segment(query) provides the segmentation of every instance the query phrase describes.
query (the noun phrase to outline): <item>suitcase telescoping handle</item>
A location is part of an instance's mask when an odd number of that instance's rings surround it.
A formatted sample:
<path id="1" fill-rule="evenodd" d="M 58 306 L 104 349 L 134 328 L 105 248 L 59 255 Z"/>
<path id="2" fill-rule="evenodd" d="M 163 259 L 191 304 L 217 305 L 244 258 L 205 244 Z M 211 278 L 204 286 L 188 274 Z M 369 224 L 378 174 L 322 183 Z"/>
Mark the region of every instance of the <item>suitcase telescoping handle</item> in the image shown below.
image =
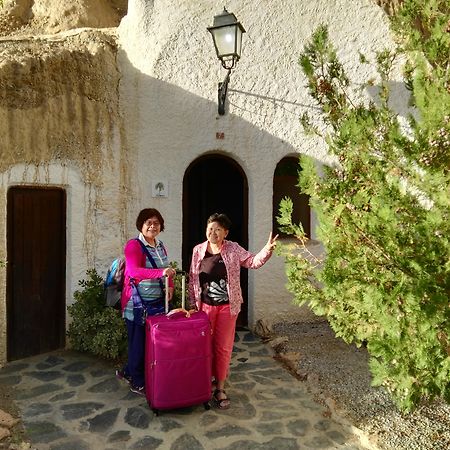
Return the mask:
<path id="1" fill-rule="evenodd" d="M 180 275 L 181 273 L 182 279 L 181 278 L 182 283 L 182 301 L 181 310 L 185 310 L 186 285 L 186 272 L 181 270 L 176 270 L 176 275 Z M 169 312 L 169 278 L 167 275 L 165 278 L 165 310 L 166 316 Z"/>

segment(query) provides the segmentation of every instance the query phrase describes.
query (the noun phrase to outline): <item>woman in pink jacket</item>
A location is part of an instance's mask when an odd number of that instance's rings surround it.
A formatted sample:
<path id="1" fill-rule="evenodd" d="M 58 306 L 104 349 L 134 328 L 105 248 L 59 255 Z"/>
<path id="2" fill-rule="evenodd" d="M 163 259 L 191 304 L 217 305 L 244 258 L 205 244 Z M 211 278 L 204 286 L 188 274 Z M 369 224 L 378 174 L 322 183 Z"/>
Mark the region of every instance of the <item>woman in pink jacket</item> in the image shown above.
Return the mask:
<path id="1" fill-rule="evenodd" d="M 272 233 L 263 249 L 258 254 L 252 254 L 235 242 L 225 240 L 231 226 L 231 222 L 226 215 L 216 213 L 208 218 L 206 232 L 207 240 L 194 248 L 189 277 L 189 298 L 191 305 L 206 312 L 210 320 L 213 334 L 213 352 L 212 373 L 215 380 L 215 387 L 213 398 L 220 409 L 227 409 L 230 405 L 230 401 L 227 396 L 224 387 L 229 368 L 234 340 L 237 317 L 243 301 L 240 283 L 240 267 L 256 269 L 264 265 L 271 256 L 278 236 L 272 237 Z"/>
<path id="2" fill-rule="evenodd" d="M 116 370 L 116 376 L 120 379 L 127 381 L 130 385 L 130 391 L 140 395 L 145 395 L 144 382 L 144 366 L 145 332 L 141 315 L 136 317 L 131 296 L 133 282 L 136 286 L 143 305 L 149 315 L 164 311 L 164 287 L 161 279 L 165 276 L 171 277 L 175 276 L 175 270 L 170 267 L 166 249 L 162 241 L 157 237 L 164 229 L 164 220 L 159 211 L 153 208 L 147 208 L 140 211 L 136 220 L 136 227 L 139 232 L 139 236 L 128 241 L 125 246 L 124 251 L 126 264 L 125 269 L 124 287 L 121 298 L 122 314 L 127 328 L 128 346 L 128 360 L 122 370 Z M 173 294 L 173 280 L 169 278 L 169 300 Z"/>

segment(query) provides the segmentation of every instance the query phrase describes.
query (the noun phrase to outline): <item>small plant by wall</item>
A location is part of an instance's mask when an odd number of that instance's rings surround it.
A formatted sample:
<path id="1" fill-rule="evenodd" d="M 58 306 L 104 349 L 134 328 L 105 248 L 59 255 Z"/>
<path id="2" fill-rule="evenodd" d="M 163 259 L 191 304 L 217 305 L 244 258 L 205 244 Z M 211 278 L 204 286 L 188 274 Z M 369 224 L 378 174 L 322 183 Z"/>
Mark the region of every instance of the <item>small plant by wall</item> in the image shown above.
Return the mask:
<path id="1" fill-rule="evenodd" d="M 72 318 L 67 334 L 69 338 L 72 348 L 83 352 L 87 352 L 108 359 L 117 359 L 125 357 L 127 348 L 126 329 L 120 311 L 105 306 L 104 289 L 103 285 L 104 281 L 98 274 L 94 268 L 86 272 L 87 279 L 79 281 L 81 288 L 74 293 L 75 302 L 68 307 L 68 311 Z"/>

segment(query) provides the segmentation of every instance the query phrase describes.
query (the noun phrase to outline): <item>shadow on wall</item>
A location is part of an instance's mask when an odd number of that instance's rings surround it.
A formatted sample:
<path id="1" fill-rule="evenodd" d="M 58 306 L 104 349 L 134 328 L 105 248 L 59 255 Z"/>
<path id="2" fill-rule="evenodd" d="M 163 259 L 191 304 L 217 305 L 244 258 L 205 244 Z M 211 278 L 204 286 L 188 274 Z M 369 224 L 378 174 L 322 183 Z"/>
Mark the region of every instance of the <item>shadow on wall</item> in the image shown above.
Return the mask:
<path id="1" fill-rule="evenodd" d="M 405 83 L 394 81 L 388 82 L 388 87 L 390 94 L 389 104 L 392 110 L 401 117 L 406 118 L 412 113 L 414 112 L 409 105 L 411 94 L 406 87 Z M 374 86 L 367 86 L 366 90 L 372 99 L 374 103 L 378 106 L 381 104 L 380 100 L 381 86 L 376 85 Z"/>
<path id="2" fill-rule="evenodd" d="M 228 92 L 233 93 L 241 94 L 247 96 L 256 98 L 262 101 L 268 102 L 272 104 L 278 108 L 282 109 L 286 112 L 292 117 L 293 114 L 298 119 L 305 110 L 305 109 L 311 112 L 321 113 L 322 109 L 317 106 L 313 106 L 290 100 L 286 99 L 278 98 L 250 92 L 234 89 L 228 89 Z M 230 100 L 230 105 L 239 108 L 239 107 Z"/>
<path id="3" fill-rule="evenodd" d="M 140 115 L 145 110 L 145 116 L 142 120 L 142 125 L 146 125 L 148 133 L 152 127 L 158 126 L 158 136 L 153 136 L 152 140 L 170 138 L 164 142 L 177 142 L 183 132 L 190 145 L 197 145 L 197 149 L 205 149 L 205 142 L 211 142 L 209 132 L 223 128 L 238 130 L 239 136 L 259 136 L 258 141 L 262 141 L 272 148 L 280 148 L 279 154 L 283 156 L 300 151 L 288 143 L 229 111 L 229 106 L 236 110 L 240 107 L 233 104 L 231 94 L 256 97 L 262 101 L 267 101 L 289 113 L 288 120 L 294 120 L 298 125 L 298 120 L 305 107 L 317 112 L 321 109 L 281 98 L 268 97 L 263 95 L 233 89 L 229 89 L 226 108 L 226 116 L 219 116 L 217 110 L 218 106 L 216 101 L 211 101 L 173 84 L 144 74 L 132 65 L 125 52 L 121 51 L 119 67 L 123 75 L 121 80 L 122 86 L 121 92 L 128 90 L 129 95 L 127 101 L 139 105 Z M 294 110 L 286 110 L 286 105 L 291 105 Z M 135 91 L 135 85 L 139 85 L 139 92 Z M 210 91 L 214 91 L 218 88 L 213 85 Z M 220 141 L 218 147 L 224 147 Z M 129 110 L 130 114 L 134 115 L 133 110 Z M 251 111 L 256 115 L 258 111 Z"/>
<path id="4" fill-rule="evenodd" d="M 221 148 L 233 153 L 233 157 L 242 167 L 249 181 L 249 213 L 251 228 L 248 233 L 254 238 L 255 233 L 266 232 L 257 221 L 267 217 L 267 228 L 271 227 L 272 216 L 278 212 L 272 210 L 272 198 L 267 198 L 267 193 L 272 194 L 272 179 L 265 180 L 271 187 L 263 192 L 257 190 L 262 186 L 261 177 L 273 176 L 277 162 L 286 156 L 299 153 L 300 149 L 261 128 L 265 122 L 270 120 L 270 115 L 262 119 L 258 115 L 258 102 L 271 102 L 274 107 L 274 114 L 281 115 L 287 124 L 297 127 L 300 115 L 307 108 L 314 114 L 319 114 L 321 108 L 302 104 L 291 99 L 270 97 L 260 93 L 234 89 L 228 92 L 252 98 L 251 109 L 256 125 L 230 112 L 223 119 L 217 115 L 217 102 L 208 100 L 168 82 L 144 75 L 130 63 L 125 52 L 120 58 L 124 75 L 122 81 L 125 90 L 137 78 L 140 91 L 127 90 L 132 95 L 128 99 L 128 106 L 138 104 L 139 116 L 135 123 L 140 129 L 140 141 L 132 148 L 142 148 L 142 141 L 155 157 L 160 152 L 167 151 L 166 161 L 173 162 L 178 178 L 182 179 L 187 166 L 198 157 L 215 149 Z M 257 276 L 257 286 L 249 287 L 256 291 L 250 294 L 259 305 L 258 294 L 264 291 L 264 295 L 286 305 L 291 303 L 292 295 L 285 289 L 285 278 L 280 276 L 284 269 L 280 267 L 276 274 L 264 272 L 264 277 Z M 404 117 L 409 113 L 403 83 L 392 81 L 393 95 L 392 109 Z M 231 136 L 230 140 L 215 140 L 215 134 L 222 128 Z M 376 100 L 380 87 L 367 87 L 368 94 Z M 228 189 L 227 182 L 217 174 L 217 182 L 223 186 L 224 197 Z M 186 82 L 196 79 L 197 74 L 186 72 Z M 190 241 L 187 254 L 197 242 Z M 190 240 L 189 236 L 183 235 L 183 241 Z M 164 157 L 161 153 L 159 160 L 164 162 Z M 237 106 L 233 104 L 233 110 L 237 112 Z M 130 109 L 130 121 L 133 113 Z M 253 252 L 257 248 L 248 248 Z M 188 265 L 183 260 L 183 267 Z"/>

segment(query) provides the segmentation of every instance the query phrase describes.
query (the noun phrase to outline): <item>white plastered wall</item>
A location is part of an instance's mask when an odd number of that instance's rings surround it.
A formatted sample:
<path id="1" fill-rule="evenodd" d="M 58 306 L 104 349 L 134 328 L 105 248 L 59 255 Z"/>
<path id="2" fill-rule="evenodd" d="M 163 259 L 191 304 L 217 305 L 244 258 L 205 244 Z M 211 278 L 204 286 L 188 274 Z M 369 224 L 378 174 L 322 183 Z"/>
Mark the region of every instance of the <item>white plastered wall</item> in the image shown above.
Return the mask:
<path id="1" fill-rule="evenodd" d="M 129 0 L 128 14 L 119 26 L 120 51 L 119 62 L 122 77 L 121 100 L 132 146 L 138 152 L 137 171 L 134 175 L 140 190 L 137 195 L 137 208 L 152 205 L 161 211 L 166 221 L 166 230 L 162 237 L 169 247 L 170 259 L 181 261 L 182 223 L 182 181 L 186 168 L 198 157 L 209 152 L 224 153 L 236 160 L 247 174 L 249 188 L 249 249 L 256 252 L 265 244 L 272 224 L 272 181 L 276 165 L 283 157 L 297 153 L 309 154 L 322 163 L 331 163 L 322 141 L 303 135 L 299 120 L 302 113 L 318 111 L 307 93 L 306 83 L 298 64 L 298 58 L 312 32 L 321 24 L 328 24 L 330 36 L 355 87 L 376 75 L 374 66 L 359 64 L 359 51 L 370 57 L 378 50 L 392 45 L 387 19 L 381 9 L 368 0 L 262 0 L 256 3 L 252 0 L 230 1 L 226 3 L 227 10 L 234 13 L 245 28 L 242 56 L 231 76 L 228 95 L 229 108 L 225 117 L 217 114 L 217 83 L 223 80 L 225 73 L 215 55 L 212 40 L 205 27 L 212 25 L 213 16 L 223 11 L 223 2 L 196 0 L 162 1 Z M 274 257 L 263 268 L 249 273 L 249 325 L 253 326 L 258 319 L 285 320 L 307 316 L 308 312 L 290 304 L 292 295 L 287 292 L 283 261 Z M 162 178 L 169 181 L 169 197 L 160 199 L 150 197 L 151 182 Z M 224 140 L 216 139 L 216 132 L 224 133 Z M 134 219 L 130 213 L 130 227 Z"/>

